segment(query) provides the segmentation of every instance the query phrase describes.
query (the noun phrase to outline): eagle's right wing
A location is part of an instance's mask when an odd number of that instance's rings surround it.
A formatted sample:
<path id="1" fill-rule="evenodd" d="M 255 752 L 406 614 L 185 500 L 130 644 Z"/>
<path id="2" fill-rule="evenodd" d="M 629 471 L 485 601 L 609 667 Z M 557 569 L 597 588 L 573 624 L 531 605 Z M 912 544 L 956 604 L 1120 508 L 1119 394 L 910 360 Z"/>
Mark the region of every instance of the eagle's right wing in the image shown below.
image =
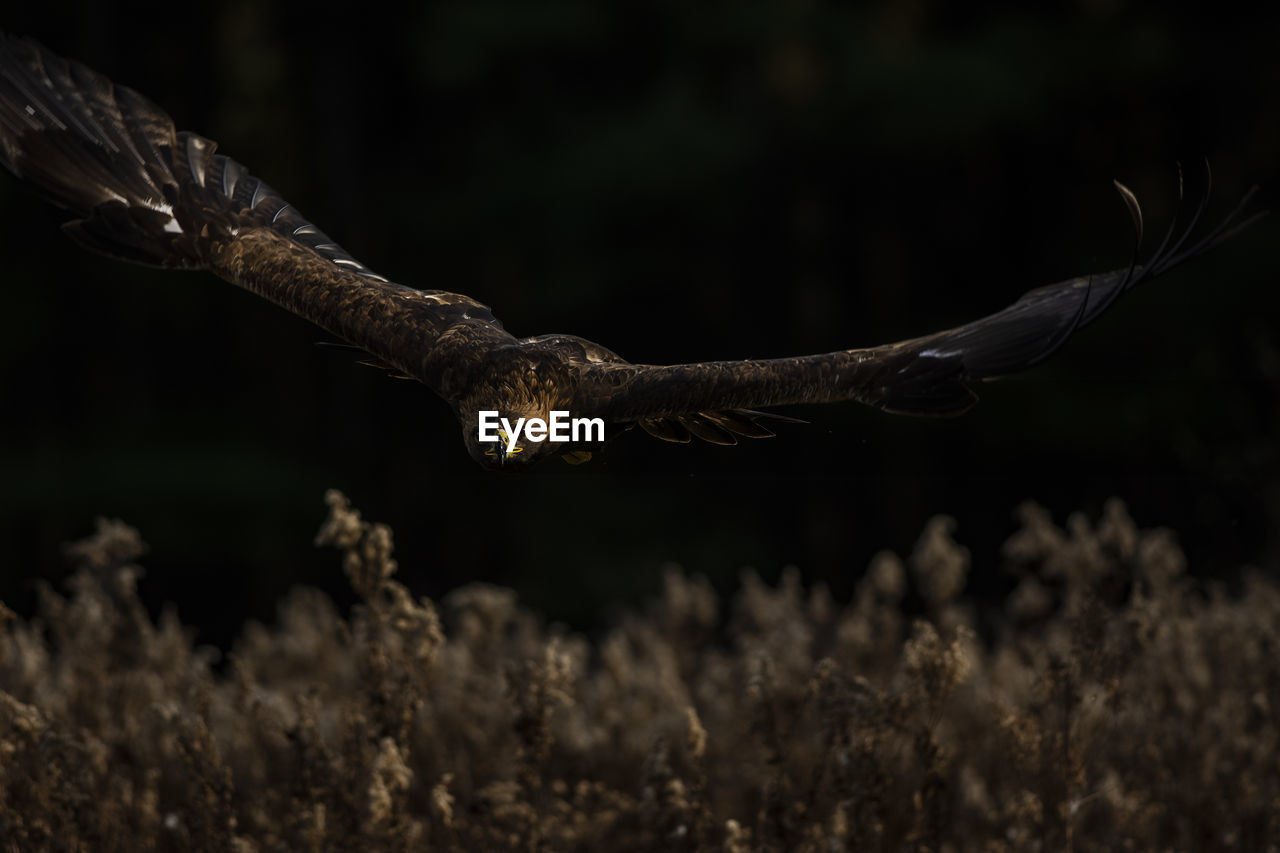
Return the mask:
<path id="1" fill-rule="evenodd" d="M 424 365 L 441 334 L 459 323 L 502 329 L 487 307 L 466 296 L 442 291 L 422 291 L 392 283 L 360 263 L 236 161 L 215 152 L 216 143 L 190 132 L 176 132 L 171 118 L 147 98 L 80 64 L 59 57 L 37 42 L 0 33 L 0 164 L 76 218 L 63 225 L 69 236 L 85 247 L 121 259 L 163 267 L 206 268 L 311 321 L 402 370 L 424 379 Z"/>
<path id="2" fill-rule="evenodd" d="M 708 362 L 667 366 L 616 364 L 590 365 L 579 390 L 578 410 L 616 423 L 670 421 L 784 405 L 856 400 L 892 412 L 922 415 L 958 415 L 978 400 L 969 382 L 995 378 L 1027 369 L 1052 355 L 1075 331 L 1094 320 L 1124 292 L 1224 242 L 1263 214 L 1237 221 L 1254 194 L 1251 190 L 1222 223 L 1193 245 L 1186 245 L 1208 200 L 1208 192 L 1182 235 L 1175 239 L 1173 226 L 1145 265 L 1072 279 L 1033 290 L 1005 309 L 976 321 L 926 336 L 882 346 L 779 359 Z M 1138 241 L 1142 233 L 1142 213 L 1131 192 L 1116 184 L 1132 216 Z"/>

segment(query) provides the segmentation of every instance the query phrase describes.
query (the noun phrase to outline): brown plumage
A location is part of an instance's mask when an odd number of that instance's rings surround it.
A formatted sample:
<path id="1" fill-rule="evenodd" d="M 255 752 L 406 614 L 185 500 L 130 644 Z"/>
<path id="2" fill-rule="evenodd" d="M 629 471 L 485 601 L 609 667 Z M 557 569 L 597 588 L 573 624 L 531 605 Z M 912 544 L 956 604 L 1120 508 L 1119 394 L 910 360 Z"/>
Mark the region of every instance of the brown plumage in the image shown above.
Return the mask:
<path id="1" fill-rule="evenodd" d="M 216 143 L 190 132 L 177 132 L 168 114 L 142 96 L 83 66 L 56 56 L 35 41 L 0 35 L 0 160 L 9 171 L 75 217 L 63 227 L 80 245 L 114 257 L 163 267 L 207 269 L 311 321 L 371 356 L 369 361 L 426 384 L 454 408 L 471 456 L 486 467 L 516 471 L 552 454 L 578 460 L 591 448 L 552 441 L 528 442 L 514 456 L 479 438 L 478 411 L 493 410 L 512 421 L 558 411 L 605 421 L 607 439 L 635 425 L 667 442 L 699 439 L 722 444 L 774 434 L 763 421 L 789 419 L 755 410 L 780 405 L 854 400 L 901 414 L 954 415 L 967 410 L 977 399 L 967 382 L 1018 372 L 1044 360 L 1127 290 L 1219 244 L 1253 221 L 1236 222 L 1252 191 L 1223 222 L 1198 241 L 1187 245 L 1205 204 L 1176 239 L 1172 227 L 1146 264 L 1070 280 L 1031 291 L 1003 311 L 956 328 L 884 346 L 791 358 L 658 366 L 632 364 L 598 344 L 574 336 L 554 335 L 518 339 L 507 332 L 487 307 L 464 295 L 436 290 L 418 290 L 388 281 L 358 262 L 240 164 L 216 152 Z M 1116 183 L 1141 240 L 1142 214 L 1133 194 Z"/>

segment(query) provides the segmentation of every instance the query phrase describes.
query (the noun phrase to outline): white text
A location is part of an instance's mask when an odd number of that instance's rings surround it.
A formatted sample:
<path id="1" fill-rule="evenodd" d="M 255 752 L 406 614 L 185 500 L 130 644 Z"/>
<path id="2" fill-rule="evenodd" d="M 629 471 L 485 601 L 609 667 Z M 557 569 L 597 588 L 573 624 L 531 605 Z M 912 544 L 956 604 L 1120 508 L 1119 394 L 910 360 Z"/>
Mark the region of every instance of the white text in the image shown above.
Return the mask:
<path id="1" fill-rule="evenodd" d="M 518 418 L 513 425 L 508 418 L 500 417 L 497 411 L 483 410 L 479 412 L 479 440 L 483 442 L 505 441 L 507 455 L 515 453 L 522 433 L 529 442 L 540 442 L 547 440 L 558 442 L 604 442 L 604 423 L 602 418 L 573 418 L 568 411 L 554 410 L 549 412 L 549 421 L 538 418 Z"/>

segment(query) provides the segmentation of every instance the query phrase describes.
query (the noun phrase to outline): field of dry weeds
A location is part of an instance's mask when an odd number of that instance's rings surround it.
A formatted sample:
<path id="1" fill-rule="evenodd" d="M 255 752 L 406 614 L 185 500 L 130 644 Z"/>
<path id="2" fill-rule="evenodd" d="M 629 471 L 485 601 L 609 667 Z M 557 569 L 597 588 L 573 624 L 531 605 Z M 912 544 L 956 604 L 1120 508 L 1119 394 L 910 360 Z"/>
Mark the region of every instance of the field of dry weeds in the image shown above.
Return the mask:
<path id="1" fill-rule="evenodd" d="M 281 604 L 277 625 L 247 627 L 224 668 L 170 615 L 153 622 L 134 593 L 144 547 L 137 531 L 111 520 L 70 550 L 79 567 L 63 593 L 44 589 L 38 616 L 27 621 L 4 609 L 0 646 L 0 848 L 7 851 L 684 850 L 1275 850 L 1280 833 L 1280 590 L 1269 580 L 1248 575 L 1240 595 L 1193 583 L 1171 532 L 1138 530 L 1118 501 L 1096 523 L 1074 516 L 1062 530 L 1036 506 L 1026 506 L 1001 559 L 1021 579 L 1000 614 L 979 624 L 963 593 L 970 561 L 944 517 L 932 520 L 909 557 L 878 555 L 846 604 L 788 574 L 775 589 L 748 575 L 732 601 L 722 602 L 703 579 L 672 572 L 660 601 L 622 621 L 596 643 L 538 621 L 508 589 L 468 585 L 434 604 L 396 581 L 391 530 L 366 521 L 335 491 L 318 542 L 338 548 L 361 603 L 346 617 L 318 592 L 300 589 Z M 922 619 L 903 615 L 907 596 L 922 603 Z"/>

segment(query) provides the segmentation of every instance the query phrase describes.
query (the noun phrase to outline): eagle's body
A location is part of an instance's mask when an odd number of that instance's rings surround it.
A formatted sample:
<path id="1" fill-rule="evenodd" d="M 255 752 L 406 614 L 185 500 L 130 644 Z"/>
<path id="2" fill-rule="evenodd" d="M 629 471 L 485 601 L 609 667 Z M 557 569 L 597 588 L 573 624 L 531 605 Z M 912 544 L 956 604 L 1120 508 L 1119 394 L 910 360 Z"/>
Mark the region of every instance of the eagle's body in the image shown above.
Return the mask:
<path id="1" fill-rule="evenodd" d="M 943 415 L 963 413 L 977 399 L 966 381 L 992 378 L 1025 369 L 1052 354 L 1072 332 L 1091 321 L 1124 291 L 1218 244 L 1245 225 L 1231 225 L 1243 205 L 1199 242 L 1183 248 L 1188 233 L 1165 241 L 1145 265 L 1074 279 L 1032 291 L 1003 311 L 961 327 L 900 343 L 802 357 L 660 366 L 631 364 L 600 345 L 565 334 L 518 339 L 506 331 L 488 307 L 462 294 L 406 287 L 381 277 L 353 258 L 244 167 L 215 151 L 215 143 L 191 132 L 177 132 L 169 116 L 146 98 L 76 63 L 63 60 L 37 43 L 0 34 L 0 163 L 75 218 L 63 228 L 85 247 L 122 259 L 166 267 L 207 269 L 297 314 L 373 356 L 375 362 L 426 384 L 453 407 L 472 457 L 487 467 L 517 470 L 550 455 L 577 454 L 589 449 L 553 441 L 529 442 L 512 455 L 479 438 L 477 414 L 488 409 L 512 418 L 546 418 L 553 410 L 605 421 L 609 437 L 635 424 L 668 441 L 687 441 L 693 436 L 720 443 L 771 435 L 755 409 L 779 405 L 854 400 L 896 412 Z M 1133 195 L 1119 187 L 1141 236 L 1141 214 Z"/>

